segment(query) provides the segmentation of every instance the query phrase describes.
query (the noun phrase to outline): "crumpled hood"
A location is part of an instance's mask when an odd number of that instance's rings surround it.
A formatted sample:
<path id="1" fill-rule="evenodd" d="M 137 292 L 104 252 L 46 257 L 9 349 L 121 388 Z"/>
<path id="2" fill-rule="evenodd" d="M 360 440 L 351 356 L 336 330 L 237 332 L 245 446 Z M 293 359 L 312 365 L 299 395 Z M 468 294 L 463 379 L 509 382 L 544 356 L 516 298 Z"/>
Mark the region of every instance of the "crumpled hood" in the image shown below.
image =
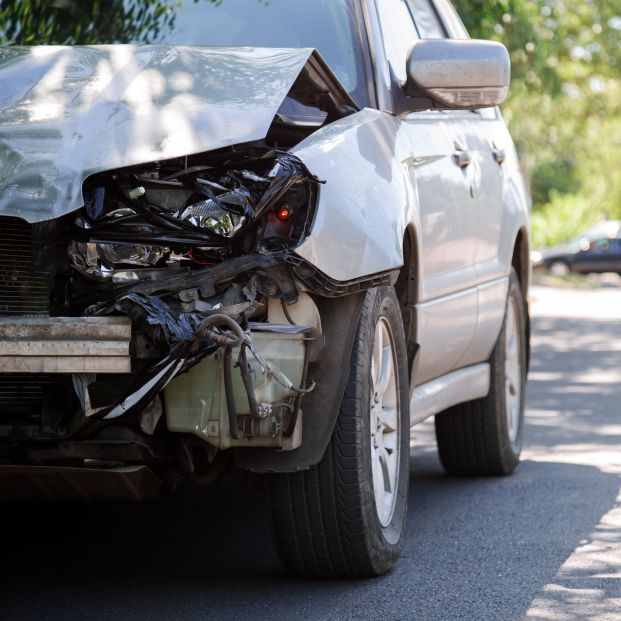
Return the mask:
<path id="1" fill-rule="evenodd" d="M 0 214 L 20 217 L 31 222 L 54 218 L 79 208 L 83 204 L 81 188 L 85 177 L 97 172 L 218 149 L 225 146 L 264 138 L 278 109 L 313 52 L 309 49 L 220 48 L 153 45 L 110 45 L 79 47 L 0 47 Z"/>

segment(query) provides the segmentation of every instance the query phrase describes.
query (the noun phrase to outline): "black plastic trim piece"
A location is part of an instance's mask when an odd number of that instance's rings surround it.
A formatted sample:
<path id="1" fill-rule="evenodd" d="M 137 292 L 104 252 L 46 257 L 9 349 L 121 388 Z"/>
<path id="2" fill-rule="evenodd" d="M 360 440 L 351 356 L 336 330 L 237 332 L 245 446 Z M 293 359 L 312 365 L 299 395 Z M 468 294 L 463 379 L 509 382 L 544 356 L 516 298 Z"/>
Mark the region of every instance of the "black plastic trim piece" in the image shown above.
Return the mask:
<path id="1" fill-rule="evenodd" d="M 304 283 L 312 293 L 327 297 L 341 297 L 351 295 L 375 287 L 387 285 L 394 285 L 398 279 L 399 268 L 346 281 L 336 281 L 299 256 L 289 255 L 282 258 L 292 269 L 296 277 Z"/>

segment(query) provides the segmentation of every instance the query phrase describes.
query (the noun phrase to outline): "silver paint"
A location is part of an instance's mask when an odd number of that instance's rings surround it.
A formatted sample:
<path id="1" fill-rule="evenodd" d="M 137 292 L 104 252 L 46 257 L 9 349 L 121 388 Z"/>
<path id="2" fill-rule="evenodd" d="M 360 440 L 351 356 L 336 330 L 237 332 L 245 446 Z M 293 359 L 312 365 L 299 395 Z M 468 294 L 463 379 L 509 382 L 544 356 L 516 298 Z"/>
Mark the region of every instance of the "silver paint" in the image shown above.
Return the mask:
<path id="1" fill-rule="evenodd" d="M 265 137 L 276 112 L 313 51 L 309 49 L 221 48 L 153 45 L 111 45 L 80 47 L 0 47 L 0 214 L 17 216 L 32 222 L 55 218 L 82 206 L 82 182 L 91 173 L 208 151 Z"/>
<path id="2" fill-rule="evenodd" d="M 416 383 L 433 380 L 457 368 L 486 361 L 500 329 L 512 252 L 519 230 L 528 230 L 527 199 L 511 138 L 501 117 L 479 113 L 418 112 L 403 118 L 367 108 L 321 128 L 291 150 L 323 181 L 312 230 L 296 252 L 334 280 L 345 281 L 401 267 L 403 237 L 408 229 L 418 248 L 418 339 L 422 347 Z M 20 216 L 30 221 L 49 219 L 74 210 L 82 205 L 81 186 L 85 176 L 99 171 L 207 151 L 265 137 L 278 108 L 313 51 L 149 46 L 97 46 L 77 48 L 0 48 L 0 213 Z M 454 165 L 454 151 L 467 149 L 472 163 L 464 169 Z M 492 160 L 493 143 L 508 154 L 501 166 Z"/>
<path id="3" fill-rule="evenodd" d="M 405 88 L 409 94 L 416 95 L 418 90 L 431 96 L 441 104 L 462 109 L 474 109 L 498 105 L 504 101 L 508 93 L 510 77 L 510 61 L 507 49 L 501 43 L 490 41 L 470 40 L 429 39 L 415 42 L 410 53 L 407 63 L 408 81 Z"/>

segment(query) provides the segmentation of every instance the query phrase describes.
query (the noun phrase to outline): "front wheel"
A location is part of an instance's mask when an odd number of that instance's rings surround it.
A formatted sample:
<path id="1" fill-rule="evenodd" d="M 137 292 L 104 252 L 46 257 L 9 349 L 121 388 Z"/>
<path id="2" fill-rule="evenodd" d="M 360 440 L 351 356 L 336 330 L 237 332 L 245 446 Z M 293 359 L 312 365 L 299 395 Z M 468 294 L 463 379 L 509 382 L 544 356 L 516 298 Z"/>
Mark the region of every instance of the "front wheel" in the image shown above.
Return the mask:
<path id="1" fill-rule="evenodd" d="M 521 451 L 527 362 L 527 314 L 517 273 L 511 271 L 503 324 L 490 359 L 490 391 L 484 398 L 455 406 L 435 416 L 435 429 L 441 463 L 449 474 L 457 476 L 500 475 L 511 473 L 518 465 Z"/>
<path id="2" fill-rule="evenodd" d="M 303 472 L 269 476 L 276 547 L 288 570 L 301 576 L 351 578 L 377 576 L 389 570 L 398 559 L 404 538 L 409 476 L 409 412 L 407 359 L 404 334 L 398 301 L 392 286 L 367 291 L 354 343 L 349 369 L 334 369 L 350 374 L 331 440 L 321 463 Z"/>

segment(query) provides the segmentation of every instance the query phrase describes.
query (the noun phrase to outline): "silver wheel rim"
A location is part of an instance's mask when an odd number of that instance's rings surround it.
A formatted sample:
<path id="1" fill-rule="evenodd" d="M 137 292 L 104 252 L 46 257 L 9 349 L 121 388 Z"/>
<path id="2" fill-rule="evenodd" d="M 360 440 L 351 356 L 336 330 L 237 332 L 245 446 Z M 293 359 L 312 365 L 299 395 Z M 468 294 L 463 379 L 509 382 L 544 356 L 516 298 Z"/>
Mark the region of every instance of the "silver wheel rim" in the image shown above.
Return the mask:
<path id="1" fill-rule="evenodd" d="M 569 272 L 568 266 L 562 262 L 553 262 L 550 267 L 550 271 L 553 275 L 560 276 L 566 276 Z"/>
<path id="2" fill-rule="evenodd" d="M 370 408 L 371 424 L 371 456 L 373 489 L 378 517 L 382 526 L 387 527 L 392 520 L 397 497 L 397 485 L 399 473 L 400 442 L 399 389 L 394 343 L 389 324 L 384 317 L 380 317 L 375 329 L 371 370 L 371 404 Z"/>
<path id="3" fill-rule="evenodd" d="M 520 359 L 520 345 L 518 315 L 516 311 L 516 302 L 511 298 L 507 307 L 507 314 L 505 322 L 505 409 L 509 442 L 514 443 L 518 435 L 520 419 L 522 377 Z"/>

